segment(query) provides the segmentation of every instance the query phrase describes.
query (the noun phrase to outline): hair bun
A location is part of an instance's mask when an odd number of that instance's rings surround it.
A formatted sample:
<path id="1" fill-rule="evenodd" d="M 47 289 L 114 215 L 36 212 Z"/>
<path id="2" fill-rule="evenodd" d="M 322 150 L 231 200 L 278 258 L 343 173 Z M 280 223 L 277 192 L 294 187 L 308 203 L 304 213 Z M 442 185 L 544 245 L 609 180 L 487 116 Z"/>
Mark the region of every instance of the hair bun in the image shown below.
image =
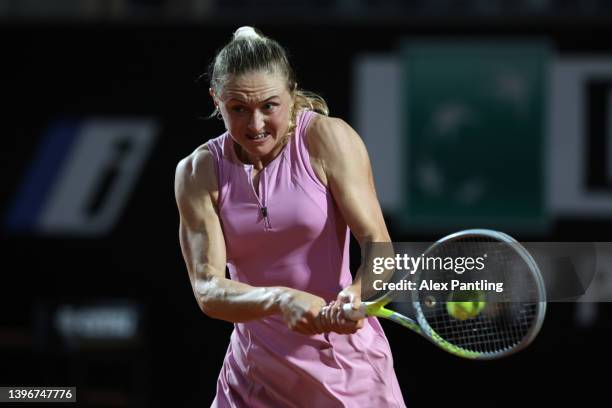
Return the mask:
<path id="1" fill-rule="evenodd" d="M 241 38 L 261 38 L 261 36 L 257 33 L 253 27 L 249 26 L 242 26 L 235 31 L 233 37 L 234 40 Z"/>

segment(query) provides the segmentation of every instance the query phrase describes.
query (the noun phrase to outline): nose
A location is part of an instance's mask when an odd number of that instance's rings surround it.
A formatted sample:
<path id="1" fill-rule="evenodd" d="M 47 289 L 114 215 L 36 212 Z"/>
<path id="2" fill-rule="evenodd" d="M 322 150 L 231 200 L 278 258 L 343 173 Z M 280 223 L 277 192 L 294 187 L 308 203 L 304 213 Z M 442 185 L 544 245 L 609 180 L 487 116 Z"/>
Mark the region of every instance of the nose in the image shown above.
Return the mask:
<path id="1" fill-rule="evenodd" d="M 249 119 L 248 127 L 249 131 L 256 133 L 263 131 L 264 127 L 264 115 L 258 110 L 254 110 Z"/>

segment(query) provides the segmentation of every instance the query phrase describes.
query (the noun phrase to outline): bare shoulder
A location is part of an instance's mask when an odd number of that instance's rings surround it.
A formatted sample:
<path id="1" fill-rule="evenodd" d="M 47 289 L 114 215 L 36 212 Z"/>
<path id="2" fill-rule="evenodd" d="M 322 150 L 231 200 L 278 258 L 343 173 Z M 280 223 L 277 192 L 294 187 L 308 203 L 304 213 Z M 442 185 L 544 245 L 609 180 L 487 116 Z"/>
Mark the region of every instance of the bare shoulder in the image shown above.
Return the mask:
<path id="1" fill-rule="evenodd" d="M 206 144 L 200 146 L 188 156 L 180 160 L 176 168 L 175 179 L 175 188 L 178 196 L 181 191 L 186 193 L 195 192 L 212 192 L 217 190 L 217 185 L 214 166 L 214 159 Z"/>
<path id="2" fill-rule="evenodd" d="M 354 129 L 350 125 L 340 118 L 328 117 L 321 115 L 317 115 L 313 120 L 308 129 L 308 140 L 309 154 L 326 162 L 332 162 L 339 159 L 347 158 L 347 156 L 361 156 L 365 151 L 365 147 L 362 140 Z"/>

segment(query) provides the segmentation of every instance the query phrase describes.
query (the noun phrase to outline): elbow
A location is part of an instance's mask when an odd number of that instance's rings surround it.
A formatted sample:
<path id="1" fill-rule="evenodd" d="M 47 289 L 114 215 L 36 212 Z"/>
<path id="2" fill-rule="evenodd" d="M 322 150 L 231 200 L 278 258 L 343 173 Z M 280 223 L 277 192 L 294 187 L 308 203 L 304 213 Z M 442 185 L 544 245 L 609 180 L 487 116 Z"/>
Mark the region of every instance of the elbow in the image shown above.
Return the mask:
<path id="1" fill-rule="evenodd" d="M 198 296 L 197 301 L 199 307 L 202 313 L 208 317 L 213 319 L 228 320 L 222 312 L 223 308 L 221 304 L 217 299 L 210 297 L 202 296 Z"/>
<path id="2" fill-rule="evenodd" d="M 356 237 L 357 241 L 362 245 L 370 243 L 387 242 L 391 242 L 391 239 L 386 229 L 381 229 L 380 231 L 364 234 Z"/>
<path id="3" fill-rule="evenodd" d="M 217 316 L 216 309 L 212 303 L 206 299 L 198 298 L 198 305 L 202 313 L 208 317 L 213 318 L 218 318 Z"/>
<path id="4" fill-rule="evenodd" d="M 218 318 L 219 304 L 218 300 L 219 296 L 215 293 L 219 290 L 214 278 L 210 279 L 197 279 L 194 285 L 194 293 L 200 310 L 207 316 L 213 318 Z"/>

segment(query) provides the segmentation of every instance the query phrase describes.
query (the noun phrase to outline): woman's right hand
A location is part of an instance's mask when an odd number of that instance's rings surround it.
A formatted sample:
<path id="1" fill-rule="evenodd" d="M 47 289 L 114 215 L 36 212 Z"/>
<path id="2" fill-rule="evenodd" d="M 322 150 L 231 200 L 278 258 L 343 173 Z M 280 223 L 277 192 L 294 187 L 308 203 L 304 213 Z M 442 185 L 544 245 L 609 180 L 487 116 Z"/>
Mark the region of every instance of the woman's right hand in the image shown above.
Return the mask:
<path id="1" fill-rule="evenodd" d="M 285 288 L 279 299 L 279 308 L 284 321 L 291 330 L 307 335 L 313 335 L 322 332 L 320 323 L 318 320 L 321 309 L 326 303 L 324 299 L 318 296 L 302 291 L 290 288 Z"/>

